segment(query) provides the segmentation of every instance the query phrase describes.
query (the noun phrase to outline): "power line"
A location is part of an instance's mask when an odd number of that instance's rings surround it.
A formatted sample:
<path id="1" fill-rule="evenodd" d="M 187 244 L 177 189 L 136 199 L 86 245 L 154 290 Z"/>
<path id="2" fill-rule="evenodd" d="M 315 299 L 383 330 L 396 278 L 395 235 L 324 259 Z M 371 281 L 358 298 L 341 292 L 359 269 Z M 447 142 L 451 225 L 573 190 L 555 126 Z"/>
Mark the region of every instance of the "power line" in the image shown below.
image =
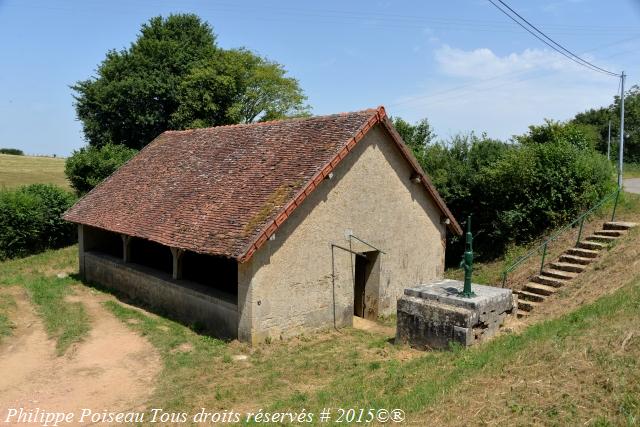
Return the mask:
<path id="1" fill-rule="evenodd" d="M 602 68 L 595 65 L 590 62 L 585 60 L 566 48 L 565 47 L 549 37 L 543 32 L 534 25 L 519 14 L 506 3 L 502 0 L 497 0 L 506 7 L 518 17 L 526 23 L 545 38 L 558 47 L 570 55 L 589 66 L 601 71 L 615 76 L 620 76 L 616 73 L 614 73 Z"/>
<path id="2" fill-rule="evenodd" d="M 508 77 L 530 73 L 532 69 L 527 69 L 499 74 L 499 75 L 478 81 L 461 85 L 430 94 L 414 96 L 409 98 L 390 103 L 384 104 L 388 107 L 394 107 L 402 105 L 411 104 L 430 98 L 435 98 L 453 92 L 457 92 L 462 89 L 478 87 L 478 86 L 495 80 L 499 80 Z M 582 52 L 583 54 L 619 44 L 631 40 L 639 38 L 636 36 L 601 45 L 591 49 Z M 511 83 L 518 83 L 547 76 L 550 73 L 546 73 L 541 75 L 526 78 L 513 80 L 509 82 L 503 82 L 497 86 L 492 86 L 487 89 L 494 89 L 502 87 Z M 637 49 L 627 50 L 603 57 L 605 59 L 610 58 L 626 54 L 632 52 L 636 52 Z M 551 64 L 554 60 L 548 60 L 536 65 L 535 68 L 545 65 Z M 464 92 L 461 94 L 453 95 L 453 99 L 460 96 L 467 96 L 470 92 Z M 481 87 L 476 90 L 486 90 Z"/>
<path id="3" fill-rule="evenodd" d="M 501 4 L 527 24 L 527 26 L 492 0 L 487 0 L 495 7 L 517 24 L 539 40 L 554 50 L 572 61 L 592 70 L 606 74 L 611 76 L 620 77 L 620 75 L 595 65 L 583 59 L 552 39 L 523 17 L 502 0 L 496 0 Z"/>

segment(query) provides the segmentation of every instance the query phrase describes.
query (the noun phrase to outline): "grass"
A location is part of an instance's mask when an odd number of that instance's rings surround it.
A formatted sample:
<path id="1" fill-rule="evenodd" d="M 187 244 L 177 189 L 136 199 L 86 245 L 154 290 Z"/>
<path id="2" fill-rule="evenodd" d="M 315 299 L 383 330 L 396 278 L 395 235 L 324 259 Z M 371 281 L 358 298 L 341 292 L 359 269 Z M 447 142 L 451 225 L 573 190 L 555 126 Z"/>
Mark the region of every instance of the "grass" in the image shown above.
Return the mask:
<path id="1" fill-rule="evenodd" d="M 527 365 L 532 368 L 528 379 L 533 385 L 519 385 L 518 394 L 504 393 L 504 402 L 493 402 L 489 405 L 495 416 L 518 420 L 523 425 L 533 416 L 541 424 L 581 424 L 593 416 L 603 423 L 623 424 L 640 416 L 637 396 L 640 396 L 640 336 L 628 340 L 623 352 L 619 350 L 629 328 L 640 320 L 640 274 L 617 292 L 564 316 L 531 326 L 519 334 L 504 335 L 485 345 L 470 349 L 456 347 L 450 352 L 421 353 L 391 345 L 384 338 L 350 329 L 250 348 L 237 343 L 228 343 L 195 334 L 185 327 L 158 317 L 150 316 L 115 301 L 105 302 L 108 309 L 132 328 L 148 338 L 161 353 L 165 366 L 152 402 L 167 409 L 195 412 L 201 407 L 247 411 L 263 408 L 268 411 L 306 410 L 317 413 L 321 408 L 402 408 L 408 415 L 408 420 L 416 422 L 429 413 L 428 419 L 441 419 L 444 424 L 458 424 L 450 411 L 438 409 L 460 404 L 460 396 L 476 383 L 483 384 L 486 396 L 483 405 L 491 401 L 490 388 L 518 385 L 519 378 L 527 375 Z M 527 391 L 542 377 L 562 374 L 564 389 L 589 388 L 589 395 L 550 390 L 543 407 L 538 406 L 539 395 Z M 249 362 L 235 362 L 233 353 L 249 353 Z M 412 357 L 402 358 L 403 353 L 408 353 Z"/>
<path id="2" fill-rule="evenodd" d="M 640 340 L 633 325 L 638 321 L 640 304 L 640 276 L 616 292 L 559 318 L 531 326 L 519 335 L 504 336 L 477 352 L 467 355 L 472 367 L 480 368 L 473 377 L 462 382 L 459 387 L 475 398 L 464 402 L 455 399 L 456 393 L 450 393 L 440 402 L 448 411 L 431 408 L 422 409 L 435 424 L 455 424 L 466 418 L 484 412 L 478 422 L 521 425 L 537 424 L 542 425 L 636 425 L 640 419 L 640 366 Z M 465 361 L 460 369 L 468 366 Z"/>
<path id="3" fill-rule="evenodd" d="M 479 409 L 485 422 L 500 420 L 514 424 L 599 425 L 633 424 L 640 416 L 638 397 L 640 393 L 640 331 L 636 327 L 640 318 L 640 245 L 637 233 L 616 247 L 602 262 L 604 267 L 592 271 L 590 280 L 576 285 L 584 296 L 590 290 L 601 292 L 591 299 L 580 300 L 573 294 L 565 297 L 580 308 L 511 334 L 503 335 L 488 343 L 471 349 L 455 347 L 449 352 L 421 352 L 393 345 L 383 336 L 348 328 L 251 347 L 240 342 L 226 342 L 198 334 L 185 326 L 127 305 L 114 298 L 104 302 L 105 307 L 130 328 L 148 339 L 159 352 L 164 364 L 148 407 L 161 407 L 167 411 L 234 410 L 242 413 L 263 408 L 268 411 L 306 410 L 317 413 L 320 408 L 402 408 L 409 423 L 427 419 L 438 425 L 459 425 L 472 418 Z M 55 273 L 77 269 L 75 256 L 76 246 L 23 259 L 0 263 L 0 286 L 26 286 L 50 332 L 62 348 L 80 339 L 90 325 L 80 308 L 64 299 L 80 283 L 72 277 L 58 280 Z M 625 285 L 615 291 L 604 286 L 607 280 Z M 248 360 L 237 360 L 236 355 L 246 355 Z M 392 325 L 394 318 L 385 320 Z"/>
<path id="4" fill-rule="evenodd" d="M 0 154 L 0 188 L 13 188 L 25 185 L 37 183 L 51 183 L 62 187 L 66 189 L 71 189 L 64 173 L 64 168 L 65 160 L 61 158 L 44 157 L 22 156 Z"/>
<path id="5" fill-rule="evenodd" d="M 39 313 L 43 319 L 48 335 L 56 339 L 56 348 L 58 355 L 63 355 L 71 345 L 82 340 L 90 331 L 89 319 L 81 302 L 70 302 L 65 300 L 66 296 L 72 293 L 71 285 L 76 281 L 69 278 L 60 279 L 56 277 L 52 278 L 41 277 L 24 282 L 32 300 L 36 305 Z"/>
<path id="6" fill-rule="evenodd" d="M 107 309 L 134 331 L 147 338 L 161 356 L 163 367 L 148 407 L 194 414 L 202 408 L 212 411 L 233 410 L 244 413 L 263 408 L 268 411 L 299 411 L 303 408 L 317 414 L 321 408 L 400 408 L 406 412 L 408 423 L 420 423 L 427 418 L 432 425 L 461 425 L 472 419 L 480 423 L 527 425 L 633 425 L 640 421 L 640 278 L 640 230 L 636 230 L 615 247 L 578 281 L 562 290 L 546 312 L 542 308 L 537 318 L 547 320 L 514 330 L 478 347 L 467 349 L 453 347 L 451 352 L 421 352 L 391 344 L 384 336 L 348 328 L 250 347 L 240 342 L 226 342 L 198 334 L 183 325 L 127 305 L 113 297 L 103 303 Z M 77 270 L 76 246 L 0 263 L 0 291 L 7 286 L 24 286 L 35 304 L 51 336 L 56 339 L 59 353 L 81 340 L 91 326 L 80 303 L 70 302 L 66 297 L 82 284 L 73 277 L 58 279 L 57 273 Z M 619 214 L 622 219 L 637 219 L 640 212 L 640 197 L 629 196 L 620 201 Z M 491 280 L 500 269 L 500 261 L 475 267 L 478 276 Z M 507 256 L 514 258 L 525 249 L 515 247 Z M 393 316 L 383 321 L 389 326 L 396 322 Z"/>
<path id="7" fill-rule="evenodd" d="M 15 300 L 11 295 L 5 294 L 0 294 L 0 344 L 3 338 L 11 335 L 14 328 L 15 327 L 13 323 L 10 319 L 10 313 L 15 310 L 16 304 Z"/>
<path id="8" fill-rule="evenodd" d="M 73 286 L 78 285 L 77 281 L 71 277 L 58 278 L 56 273 L 73 271 L 76 267 L 76 245 L 68 248 L 55 251 L 49 251 L 26 258 L 7 261 L 0 263 L 0 288 L 7 286 L 23 286 L 27 291 L 43 320 L 48 334 L 56 340 L 56 349 L 59 355 L 63 355 L 72 344 L 80 341 L 86 336 L 90 329 L 89 319 L 81 303 L 68 301 L 65 297 L 73 293 Z M 5 292 L 1 296 L 8 296 Z M 0 306 L 0 313 L 2 313 L 2 306 Z"/>
<path id="9" fill-rule="evenodd" d="M 640 163 L 628 163 L 630 164 L 625 164 L 623 169 L 624 177 L 625 178 L 640 178 Z"/>

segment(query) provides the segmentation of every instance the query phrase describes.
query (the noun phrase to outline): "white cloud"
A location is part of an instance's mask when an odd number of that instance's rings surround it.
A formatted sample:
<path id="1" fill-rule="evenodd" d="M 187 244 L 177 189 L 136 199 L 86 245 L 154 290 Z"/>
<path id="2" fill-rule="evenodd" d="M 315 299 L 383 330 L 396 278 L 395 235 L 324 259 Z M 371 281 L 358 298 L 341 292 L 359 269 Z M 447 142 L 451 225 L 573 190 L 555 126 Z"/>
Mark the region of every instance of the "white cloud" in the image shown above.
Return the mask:
<path id="1" fill-rule="evenodd" d="M 613 78 L 589 71 L 554 52 L 537 49 L 530 49 L 501 56 L 495 54 L 491 49 L 482 48 L 465 51 L 445 45 L 433 51 L 440 75 L 427 83 L 424 93 L 401 99 L 389 105 L 390 113 L 413 121 L 427 116 L 438 134 L 443 137 L 462 131 L 487 131 L 490 136 L 506 139 L 513 135 L 526 132 L 529 125 L 542 123 L 545 118 L 565 120 L 584 110 L 611 103 L 618 82 Z"/>
<path id="2" fill-rule="evenodd" d="M 490 48 L 480 48 L 467 51 L 460 49 L 452 48 L 446 44 L 435 50 L 435 59 L 439 68 L 444 74 L 452 76 L 482 79 L 508 73 L 538 69 L 545 69 L 563 71 L 576 70 L 579 65 L 571 62 L 563 56 L 553 51 L 538 49 L 527 49 L 520 53 L 515 52 L 504 56 L 498 56 Z"/>

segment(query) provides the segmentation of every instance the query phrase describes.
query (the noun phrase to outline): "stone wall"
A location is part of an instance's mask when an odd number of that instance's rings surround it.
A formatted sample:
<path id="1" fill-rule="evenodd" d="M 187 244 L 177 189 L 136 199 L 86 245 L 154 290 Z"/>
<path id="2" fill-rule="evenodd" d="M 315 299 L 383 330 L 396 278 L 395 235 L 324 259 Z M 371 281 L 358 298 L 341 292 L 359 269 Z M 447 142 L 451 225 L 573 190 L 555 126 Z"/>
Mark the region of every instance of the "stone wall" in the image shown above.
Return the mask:
<path id="1" fill-rule="evenodd" d="M 381 316 L 395 313 L 397 300 L 405 288 L 439 278 L 443 275 L 446 226 L 441 223 L 441 213 L 422 185 L 411 182 L 412 170 L 387 133 L 378 124 L 335 169 L 333 179 L 327 179 L 310 195 L 277 232 L 275 238 L 267 243 L 247 262 L 239 265 L 239 338 L 256 343 L 270 337 L 289 336 L 320 328 L 352 325 L 354 294 L 353 267 L 356 263 L 352 254 L 334 247 L 332 260 L 332 243 L 359 251 L 371 251 L 369 247 L 348 237 L 348 231 L 383 251 L 380 256 L 378 311 Z M 332 281 L 332 265 L 336 277 Z"/>
<path id="2" fill-rule="evenodd" d="M 228 296 L 212 289 L 192 282 L 182 281 L 175 282 L 169 275 L 134 264 L 126 264 L 121 260 L 104 254 L 85 252 L 81 250 L 81 256 L 85 279 L 119 291 L 136 300 L 140 300 L 163 313 L 184 323 L 201 325 L 209 332 L 217 336 L 225 338 L 236 338 L 238 330 L 238 305 Z"/>

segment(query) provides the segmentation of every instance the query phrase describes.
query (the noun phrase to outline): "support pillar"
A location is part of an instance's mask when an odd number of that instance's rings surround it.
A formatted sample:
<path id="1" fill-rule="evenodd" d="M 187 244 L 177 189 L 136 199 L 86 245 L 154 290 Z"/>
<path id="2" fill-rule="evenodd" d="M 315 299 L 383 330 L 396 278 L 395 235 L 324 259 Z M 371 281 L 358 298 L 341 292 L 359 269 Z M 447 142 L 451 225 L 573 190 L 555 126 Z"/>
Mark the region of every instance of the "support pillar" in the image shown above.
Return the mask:
<path id="1" fill-rule="evenodd" d="M 86 279 L 85 278 L 85 249 L 86 251 L 85 244 L 84 227 L 82 224 L 78 224 L 78 238 L 79 260 L 79 275 L 82 280 Z"/>
<path id="2" fill-rule="evenodd" d="M 121 234 L 121 236 L 123 244 L 123 263 L 127 263 L 131 262 L 131 236 Z"/>
<path id="3" fill-rule="evenodd" d="M 174 280 L 178 280 L 182 279 L 182 257 L 184 250 L 182 249 L 171 247 L 171 251 L 173 256 L 173 273 L 172 275 Z"/>

